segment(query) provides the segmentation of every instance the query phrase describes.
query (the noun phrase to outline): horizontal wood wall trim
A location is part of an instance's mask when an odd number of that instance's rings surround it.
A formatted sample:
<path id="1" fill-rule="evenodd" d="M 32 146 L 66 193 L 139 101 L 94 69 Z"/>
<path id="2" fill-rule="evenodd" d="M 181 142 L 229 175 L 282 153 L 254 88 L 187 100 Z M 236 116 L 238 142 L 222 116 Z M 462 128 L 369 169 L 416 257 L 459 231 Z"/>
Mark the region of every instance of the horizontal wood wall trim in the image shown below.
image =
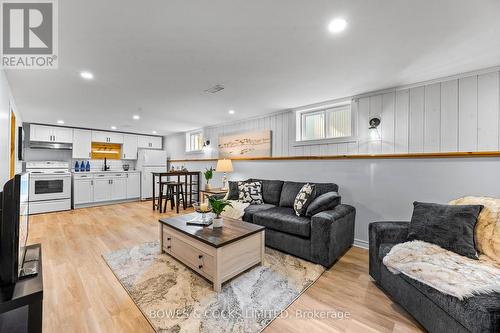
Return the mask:
<path id="1" fill-rule="evenodd" d="M 433 158 L 459 158 L 470 157 L 500 157 L 500 151 L 493 151 L 491 152 L 459 152 L 437 153 L 426 153 L 404 154 L 384 154 L 370 155 L 366 154 L 362 155 L 342 155 L 320 156 L 297 156 L 275 157 L 245 158 L 237 158 L 231 160 L 235 161 L 256 161 L 263 160 L 261 161 L 274 160 L 331 160 L 354 159 L 410 159 Z M 200 159 L 176 159 L 168 160 L 172 163 L 187 162 L 211 162 L 216 161 L 219 159 L 209 158 Z"/>

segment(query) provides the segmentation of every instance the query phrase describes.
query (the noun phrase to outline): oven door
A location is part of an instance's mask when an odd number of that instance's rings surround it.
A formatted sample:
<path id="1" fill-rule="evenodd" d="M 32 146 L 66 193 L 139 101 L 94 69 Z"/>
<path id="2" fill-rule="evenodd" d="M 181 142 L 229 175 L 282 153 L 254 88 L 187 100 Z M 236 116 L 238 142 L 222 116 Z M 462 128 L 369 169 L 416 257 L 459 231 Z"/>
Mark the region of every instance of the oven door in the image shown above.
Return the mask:
<path id="1" fill-rule="evenodd" d="M 71 198 L 71 174 L 61 174 L 57 175 L 51 174 L 35 174 L 37 175 L 30 174 L 29 200 L 30 202 L 37 201 L 51 200 L 66 199 Z"/>

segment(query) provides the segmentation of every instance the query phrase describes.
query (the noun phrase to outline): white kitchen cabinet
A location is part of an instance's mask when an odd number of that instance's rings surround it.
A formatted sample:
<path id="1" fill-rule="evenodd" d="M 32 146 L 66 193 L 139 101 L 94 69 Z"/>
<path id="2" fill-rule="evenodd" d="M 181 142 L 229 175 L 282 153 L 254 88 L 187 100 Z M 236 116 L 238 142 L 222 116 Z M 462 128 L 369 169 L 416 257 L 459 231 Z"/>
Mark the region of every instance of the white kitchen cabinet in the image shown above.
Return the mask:
<path id="1" fill-rule="evenodd" d="M 93 193 L 94 195 L 93 183 L 93 179 L 89 178 L 76 178 L 74 180 L 73 195 L 73 199 L 74 205 L 88 204 L 94 201 Z"/>
<path id="2" fill-rule="evenodd" d="M 92 132 L 92 131 L 88 130 L 74 129 L 73 135 L 73 139 L 72 158 L 75 159 L 87 159 L 91 157 Z"/>
<path id="3" fill-rule="evenodd" d="M 138 143 L 138 148 L 155 149 L 162 149 L 162 139 L 161 137 L 149 136 L 139 136 Z"/>
<path id="4" fill-rule="evenodd" d="M 123 177 L 119 177 L 113 178 L 111 180 L 111 200 L 123 200 L 127 198 L 127 180 L 123 174 Z"/>
<path id="5" fill-rule="evenodd" d="M 73 143 L 73 129 L 71 128 L 60 127 L 30 124 L 30 141 L 45 142 L 69 143 Z"/>
<path id="6" fill-rule="evenodd" d="M 92 142 L 108 143 L 123 144 L 124 136 L 123 134 L 114 132 L 94 131 L 92 131 Z"/>
<path id="7" fill-rule="evenodd" d="M 100 172 L 92 173 L 82 172 L 73 174 L 73 201 L 75 207 L 84 205 L 86 206 L 103 203 L 121 201 L 140 198 L 141 190 L 140 183 L 141 172 L 118 172 L 109 171 L 107 172 Z"/>
<path id="8" fill-rule="evenodd" d="M 62 143 L 72 143 L 73 141 L 73 128 L 55 127 L 53 129 L 54 132 L 55 142 Z"/>
<path id="9" fill-rule="evenodd" d="M 110 201 L 112 196 L 111 191 L 112 191 L 111 186 L 111 181 L 112 180 L 107 177 L 103 178 L 95 178 L 94 181 L 93 192 L 93 196 L 94 202 L 99 202 Z"/>
<path id="10" fill-rule="evenodd" d="M 141 173 L 137 172 L 135 173 L 131 173 L 127 174 L 127 199 L 139 198 L 141 189 L 140 186 L 140 174 Z"/>
<path id="11" fill-rule="evenodd" d="M 135 160 L 137 160 L 138 144 L 138 137 L 137 135 L 133 135 L 125 134 L 123 137 L 122 155 L 122 159 Z"/>
<path id="12" fill-rule="evenodd" d="M 32 125 L 34 124 L 30 125 L 30 141 L 53 142 L 52 141 L 52 127 L 39 125 Z"/>

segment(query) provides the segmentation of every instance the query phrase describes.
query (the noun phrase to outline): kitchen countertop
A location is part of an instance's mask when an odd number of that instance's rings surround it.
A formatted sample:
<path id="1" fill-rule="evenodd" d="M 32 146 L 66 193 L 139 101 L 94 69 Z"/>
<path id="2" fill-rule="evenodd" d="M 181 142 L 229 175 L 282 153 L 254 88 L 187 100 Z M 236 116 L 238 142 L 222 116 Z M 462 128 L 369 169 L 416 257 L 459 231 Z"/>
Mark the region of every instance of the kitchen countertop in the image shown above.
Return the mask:
<path id="1" fill-rule="evenodd" d="M 112 170 L 104 171 L 100 170 L 82 171 L 75 172 L 74 170 L 71 170 L 71 173 L 76 174 L 86 174 L 105 173 L 138 173 L 142 171 L 136 170 L 130 170 L 126 171 L 122 170 Z"/>

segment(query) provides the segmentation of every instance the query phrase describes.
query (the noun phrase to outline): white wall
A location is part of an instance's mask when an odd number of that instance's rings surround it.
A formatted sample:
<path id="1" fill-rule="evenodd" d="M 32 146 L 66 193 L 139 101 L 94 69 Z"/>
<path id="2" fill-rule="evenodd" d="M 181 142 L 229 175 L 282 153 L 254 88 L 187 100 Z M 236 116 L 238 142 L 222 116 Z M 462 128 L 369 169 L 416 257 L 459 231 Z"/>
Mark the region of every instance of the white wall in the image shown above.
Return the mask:
<path id="1" fill-rule="evenodd" d="M 238 180 L 250 178 L 277 179 L 296 181 L 325 182 L 336 182 L 339 186 L 342 202 L 353 205 L 357 210 L 355 234 L 356 245 L 366 246 L 368 239 L 368 224 L 373 221 L 410 220 L 413 201 L 446 203 L 453 199 L 468 195 L 480 195 L 500 197 L 500 157 L 490 158 L 410 159 L 304 160 L 260 161 L 233 161 L 234 173 L 229 175 L 229 179 Z M 209 166 L 215 166 L 215 162 L 182 162 L 173 164 L 177 166 L 183 164 L 189 169 L 202 171 Z M 215 173 L 213 184 L 220 184 L 222 175 Z"/>
<path id="2" fill-rule="evenodd" d="M 294 111 L 287 111 L 267 116 L 216 126 L 204 128 L 205 137 L 211 140 L 211 147 L 217 147 L 218 137 L 222 135 L 261 129 L 270 129 L 272 133 L 272 156 L 302 156 L 325 155 L 414 153 L 441 152 L 498 151 L 500 142 L 499 128 L 500 72 L 496 69 L 472 74 L 464 74 L 452 79 L 436 80 L 427 84 L 417 85 L 412 87 L 391 89 L 384 93 L 365 94 L 368 96 L 353 97 L 353 110 L 355 114 L 358 137 L 355 142 L 350 142 L 296 146 L 294 142 L 295 134 Z M 201 154 L 185 154 L 185 133 L 179 133 L 167 137 L 167 149 L 170 159 L 217 158 L 217 149 Z M 370 116 L 380 116 L 382 121 L 378 129 L 382 140 L 375 142 L 368 140 L 368 123 Z"/>
<path id="3" fill-rule="evenodd" d="M 16 116 L 16 128 L 22 125 L 22 118 L 15 105 L 5 73 L 2 69 L 0 72 L 0 184 L 1 190 L 4 184 L 10 177 L 10 109 L 12 108 Z M 16 130 L 16 172 L 22 171 L 22 162 L 17 160 L 17 128 Z"/>
<path id="4" fill-rule="evenodd" d="M 206 138 L 211 140 L 211 146 L 216 148 L 219 135 L 269 128 L 272 132 L 272 156 L 296 156 L 378 154 L 477 151 L 500 151 L 499 126 L 500 74 L 498 69 L 470 73 L 410 86 L 391 89 L 381 93 L 369 93 L 353 97 L 353 109 L 356 114 L 356 122 L 358 137 L 355 142 L 301 146 L 295 146 L 294 112 L 287 111 L 263 117 L 205 128 Z M 500 197 L 500 157 L 488 158 L 454 159 L 403 159 L 397 160 L 381 159 L 340 160 L 233 161 L 235 172 L 231 175 L 231 179 L 260 178 L 318 182 L 336 182 L 339 186 L 344 202 L 354 205 L 357 209 L 356 234 L 357 244 L 364 245 L 368 239 L 368 223 L 375 220 L 410 219 L 413 200 L 447 203 L 449 200 L 466 195 L 488 195 Z M 217 149 L 198 154 L 185 154 L 185 133 L 180 133 L 166 137 L 166 147 L 170 159 L 186 159 L 217 158 Z M 368 118 L 375 115 L 380 116 L 382 120 L 379 130 L 382 140 L 375 142 L 368 140 Z M 215 162 L 178 162 L 193 170 L 203 170 Z M 220 175 L 216 175 L 215 183 L 220 183 Z"/>

